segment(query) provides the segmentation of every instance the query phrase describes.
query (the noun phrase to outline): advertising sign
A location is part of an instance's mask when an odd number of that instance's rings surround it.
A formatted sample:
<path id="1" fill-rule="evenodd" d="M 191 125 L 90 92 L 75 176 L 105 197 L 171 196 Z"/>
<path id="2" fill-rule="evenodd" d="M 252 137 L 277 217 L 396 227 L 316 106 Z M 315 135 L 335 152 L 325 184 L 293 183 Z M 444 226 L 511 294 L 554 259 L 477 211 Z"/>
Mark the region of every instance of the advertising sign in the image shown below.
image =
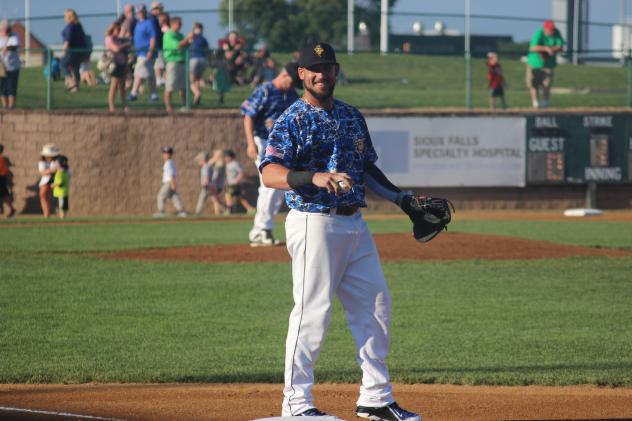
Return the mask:
<path id="1" fill-rule="evenodd" d="M 377 164 L 395 184 L 408 187 L 455 187 L 464 186 L 481 187 L 512 186 L 523 187 L 526 182 L 526 159 L 525 155 L 526 135 L 526 123 L 524 117 L 368 117 L 367 122 L 373 143 L 379 156 Z"/>

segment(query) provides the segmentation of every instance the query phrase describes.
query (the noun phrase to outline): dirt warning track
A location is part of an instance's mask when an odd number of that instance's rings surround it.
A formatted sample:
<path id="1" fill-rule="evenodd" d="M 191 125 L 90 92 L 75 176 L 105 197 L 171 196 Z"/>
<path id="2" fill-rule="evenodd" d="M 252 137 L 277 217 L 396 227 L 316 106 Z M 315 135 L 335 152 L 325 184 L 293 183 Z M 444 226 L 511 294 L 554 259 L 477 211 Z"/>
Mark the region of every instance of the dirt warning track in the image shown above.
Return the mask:
<path id="1" fill-rule="evenodd" d="M 49 421 L 86 420 L 113 420 L 146 421 L 194 420 L 238 421 L 275 416 L 279 416 L 283 385 L 272 384 L 87 384 L 83 385 L 0 385 L 0 406 L 42 411 L 39 415 L 0 410 L 0 419 Z M 432 385 L 396 385 L 394 390 L 399 403 L 403 406 L 422 413 L 424 421 L 559 420 L 604 420 L 613 421 L 632 420 L 632 388 L 601 388 L 594 386 L 548 387 L 537 386 L 507 387 Z M 358 391 L 358 385 L 338 384 L 317 384 L 314 388 L 316 403 L 321 409 L 348 421 L 356 420 L 354 412 Z"/>

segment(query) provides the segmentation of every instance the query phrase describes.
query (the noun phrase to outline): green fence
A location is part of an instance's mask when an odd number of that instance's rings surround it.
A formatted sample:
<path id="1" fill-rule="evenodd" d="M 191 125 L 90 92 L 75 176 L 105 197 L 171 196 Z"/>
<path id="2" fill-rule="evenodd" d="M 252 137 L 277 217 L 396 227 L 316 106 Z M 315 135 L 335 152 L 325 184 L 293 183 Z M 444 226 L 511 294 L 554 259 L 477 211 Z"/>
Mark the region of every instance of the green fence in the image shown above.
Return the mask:
<path id="1" fill-rule="evenodd" d="M 296 2 L 277 2 L 264 10 L 247 6 L 245 1 L 216 2 L 216 7 L 192 9 L 167 9 L 168 14 L 182 16 L 185 29 L 195 20 L 204 23 L 211 46 L 230 28 L 241 29 L 250 49 L 261 39 L 267 39 L 277 51 L 273 55 L 279 61 L 279 69 L 291 56 L 291 50 L 309 36 L 314 36 L 314 28 L 307 21 L 328 29 L 317 34 L 336 46 L 344 75 L 335 93 L 338 97 L 362 108 L 458 107 L 463 108 L 485 108 L 489 105 L 484 56 L 486 51 L 498 51 L 508 85 L 506 92 L 509 108 L 531 107 L 531 103 L 525 82 L 525 66 L 522 61 L 528 50 L 528 39 L 542 23 L 546 17 L 507 15 L 516 12 L 510 2 L 499 3 L 496 15 L 477 13 L 477 5 L 473 3 L 473 13 L 451 13 L 435 10 L 439 6 L 425 2 L 407 6 L 414 10 L 405 11 L 394 7 L 388 11 L 389 33 L 389 55 L 379 55 L 380 11 L 376 2 L 355 2 L 355 15 L 352 29 L 347 24 L 347 1 L 334 2 L 324 7 L 305 8 Z M 622 12 L 617 22 L 555 20 L 556 26 L 572 28 L 575 24 L 589 29 L 590 39 L 603 39 L 595 45 L 602 49 L 586 50 L 587 46 L 568 39 L 564 58 L 580 64 L 560 64 L 555 74 L 551 106 L 557 108 L 586 107 L 632 107 L 632 71 L 631 52 L 624 43 L 612 50 L 615 25 L 630 31 L 632 26 Z M 43 77 L 43 67 L 30 67 L 21 69 L 18 99 L 18 108 L 58 109 L 79 108 L 103 109 L 107 107 L 107 86 L 103 85 L 83 89 L 76 93 L 66 92 L 62 83 Z M 103 13 L 85 13 L 77 6 L 82 25 L 94 36 L 94 45 L 103 45 L 99 35 L 118 16 L 112 4 L 102 4 Z M 207 84 L 199 108 L 235 108 L 251 93 L 252 86 L 234 86 L 221 104 Z M 54 15 L 29 17 L 28 26 L 38 34 L 47 33 L 43 43 L 60 41 L 58 29 L 53 33 L 45 28 L 62 28 L 64 24 L 61 4 Z M 274 41 L 273 33 L 263 33 L 271 27 L 259 28 L 255 24 L 265 17 L 279 20 L 291 17 L 287 24 L 299 22 L 298 32 Z M 404 54 L 403 41 L 422 38 L 415 35 L 425 36 L 432 44 L 442 34 L 451 39 L 450 50 L 435 43 L 432 48 Z M 162 104 L 149 102 L 142 99 L 129 105 L 133 109 L 148 109 L 161 108 Z M 63 53 L 58 49 L 40 50 L 32 49 L 30 53 L 43 55 L 43 62 Z M 475 42 L 476 38 L 497 37 L 498 43 L 489 48 Z M 349 32 L 354 38 L 356 52 L 346 55 Z M 511 35 L 503 36 L 503 31 L 494 27 L 500 23 L 511 25 Z M 600 0 L 599 7 L 618 6 L 619 0 Z M 464 33 L 470 34 L 471 48 L 469 52 L 464 51 Z M 24 16 L 10 19 L 26 25 L 27 20 Z M 434 33 L 432 27 L 438 23 L 446 29 Z M 189 93 L 184 109 L 192 107 Z M 206 80 L 212 79 L 212 67 L 206 73 Z M 234 6 L 233 14 L 227 11 L 231 2 Z M 361 46 L 363 30 L 366 42 Z M 569 38 L 568 31 L 562 36 Z"/>

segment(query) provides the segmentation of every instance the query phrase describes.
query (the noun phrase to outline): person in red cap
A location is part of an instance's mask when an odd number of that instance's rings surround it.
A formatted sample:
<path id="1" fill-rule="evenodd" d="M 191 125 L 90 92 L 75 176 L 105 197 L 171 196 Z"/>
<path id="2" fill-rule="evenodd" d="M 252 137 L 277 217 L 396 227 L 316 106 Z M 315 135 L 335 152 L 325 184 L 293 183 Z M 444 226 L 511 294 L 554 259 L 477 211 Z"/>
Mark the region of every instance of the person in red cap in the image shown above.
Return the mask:
<path id="1" fill-rule="evenodd" d="M 506 107 L 506 102 L 504 92 L 505 85 L 506 85 L 497 53 L 493 52 L 489 52 L 487 55 L 488 59 L 486 64 L 488 69 L 487 74 L 489 93 L 489 106 L 493 111 L 495 107 L 496 98 L 499 98 L 501 106 L 504 110 Z"/>
<path id="2" fill-rule="evenodd" d="M 555 26 L 552 20 L 546 20 L 541 28 L 536 31 L 531 40 L 527 63 L 527 68 L 526 81 L 531 94 L 532 104 L 534 108 L 548 108 L 550 92 L 554 71 L 556 65 L 556 57 L 557 53 L 561 52 L 565 43 L 559 31 Z"/>

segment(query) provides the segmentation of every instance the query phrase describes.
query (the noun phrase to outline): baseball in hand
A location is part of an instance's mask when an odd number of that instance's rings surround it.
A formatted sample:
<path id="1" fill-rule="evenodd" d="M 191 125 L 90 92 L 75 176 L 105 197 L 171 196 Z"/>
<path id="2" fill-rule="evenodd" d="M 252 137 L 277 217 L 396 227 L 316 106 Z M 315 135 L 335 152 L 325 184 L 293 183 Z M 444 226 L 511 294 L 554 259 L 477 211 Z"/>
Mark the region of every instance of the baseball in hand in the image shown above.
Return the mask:
<path id="1" fill-rule="evenodd" d="M 344 194 L 348 193 L 351 189 L 351 188 L 350 184 L 343 180 L 339 180 L 338 183 L 340 189 L 340 193 L 343 194 Z"/>

